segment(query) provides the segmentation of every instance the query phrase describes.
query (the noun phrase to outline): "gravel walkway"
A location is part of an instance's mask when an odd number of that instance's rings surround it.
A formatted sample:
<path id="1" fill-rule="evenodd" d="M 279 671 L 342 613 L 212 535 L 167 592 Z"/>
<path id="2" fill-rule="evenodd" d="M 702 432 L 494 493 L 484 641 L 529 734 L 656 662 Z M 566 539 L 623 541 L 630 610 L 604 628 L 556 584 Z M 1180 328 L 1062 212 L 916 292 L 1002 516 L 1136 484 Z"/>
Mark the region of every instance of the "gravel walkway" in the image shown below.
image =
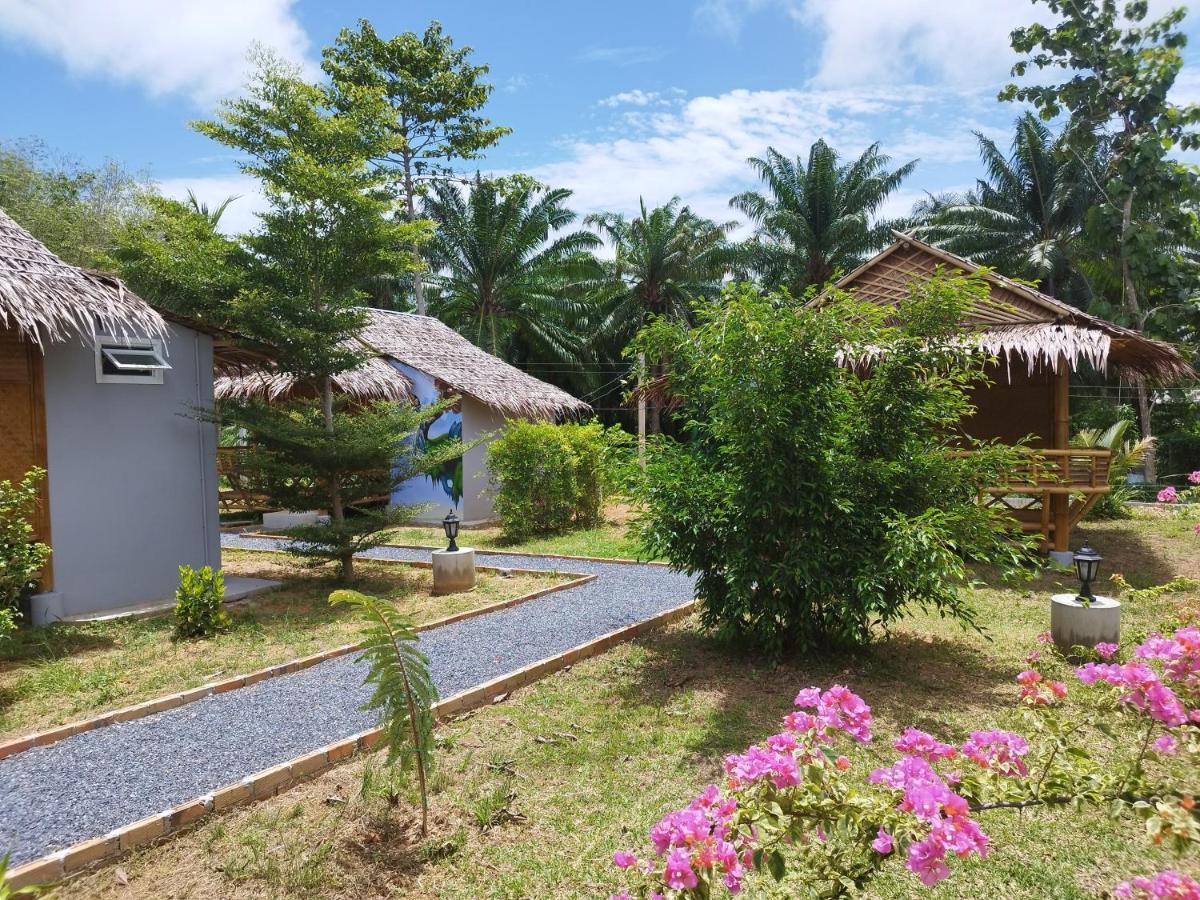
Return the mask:
<path id="1" fill-rule="evenodd" d="M 181 804 L 241 778 L 374 726 L 373 717 L 359 708 L 369 694 L 361 685 L 367 669 L 352 654 L 286 675 L 134 721 L 108 726 L 0 760 L 0 852 L 10 851 L 15 865 Z M 596 574 L 600 577 L 580 587 L 556 592 L 520 605 L 423 633 L 420 640 L 443 698 L 688 601 L 692 596 L 692 579 L 657 566 L 476 553 L 479 565 Z M 429 551 L 381 547 L 367 556 L 405 560 L 429 560 Z M 276 541 L 224 535 L 223 546 L 245 549 L 277 549 Z"/>

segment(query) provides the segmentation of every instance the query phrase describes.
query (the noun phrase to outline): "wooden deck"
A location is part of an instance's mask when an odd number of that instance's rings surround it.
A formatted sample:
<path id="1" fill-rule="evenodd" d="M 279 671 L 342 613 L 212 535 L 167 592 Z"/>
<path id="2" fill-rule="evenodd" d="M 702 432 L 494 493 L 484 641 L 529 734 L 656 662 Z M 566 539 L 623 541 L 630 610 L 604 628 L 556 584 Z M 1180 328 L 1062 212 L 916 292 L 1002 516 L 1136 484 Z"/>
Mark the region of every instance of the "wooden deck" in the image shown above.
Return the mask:
<path id="1" fill-rule="evenodd" d="M 1042 449 L 1029 452 L 1022 466 L 1015 471 L 1009 483 L 986 489 L 981 498 L 984 505 L 1006 511 L 1018 520 L 1026 533 L 1040 533 L 1046 545 L 1054 545 L 1057 529 L 1065 527 L 1068 534 L 1102 495 L 1110 491 L 1109 479 L 1110 451 L 1098 449 Z"/>

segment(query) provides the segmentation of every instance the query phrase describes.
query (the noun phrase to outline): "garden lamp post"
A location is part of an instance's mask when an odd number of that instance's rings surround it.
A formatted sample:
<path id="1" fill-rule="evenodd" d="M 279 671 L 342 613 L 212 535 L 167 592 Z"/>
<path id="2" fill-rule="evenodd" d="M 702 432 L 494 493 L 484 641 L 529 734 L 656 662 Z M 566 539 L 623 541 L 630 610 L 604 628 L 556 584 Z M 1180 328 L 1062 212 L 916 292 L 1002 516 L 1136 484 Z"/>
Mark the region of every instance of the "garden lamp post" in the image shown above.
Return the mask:
<path id="1" fill-rule="evenodd" d="M 1081 582 L 1082 586 L 1079 597 L 1089 602 L 1095 601 L 1091 586 L 1092 582 L 1097 578 L 1103 557 L 1099 554 L 1085 542 L 1082 548 L 1074 554 L 1073 559 L 1077 574 Z"/>
<path id="2" fill-rule="evenodd" d="M 456 538 L 459 531 L 460 520 L 452 507 L 448 514 L 443 520 L 443 528 L 449 543 L 447 550 L 449 552 L 457 552 L 459 549 L 456 543 Z"/>

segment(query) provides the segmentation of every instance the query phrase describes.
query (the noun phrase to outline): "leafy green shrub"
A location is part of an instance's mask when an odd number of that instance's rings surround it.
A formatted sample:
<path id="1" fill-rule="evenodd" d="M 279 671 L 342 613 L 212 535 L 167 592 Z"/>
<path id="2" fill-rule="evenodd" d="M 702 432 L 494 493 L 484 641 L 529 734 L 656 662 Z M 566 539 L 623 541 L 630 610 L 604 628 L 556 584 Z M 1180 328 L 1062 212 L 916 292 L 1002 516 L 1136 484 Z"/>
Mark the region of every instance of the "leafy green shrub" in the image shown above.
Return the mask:
<path id="1" fill-rule="evenodd" d="M 35 467 L 27 472 L 19 484 L 13 485 L 9 480 L 0 480 L 0 641 L 16 628 L 20 616 L 19 607 L 21 600 L 36 590 L 38 574 L 48 560 L 51 551 L 45 544 L 35 541 L 31 520 L 39 501 L 38 487 L 46 471 Z"/>
<path id="2" fill-rule="evenodd" d="M 505 537 L 517 541 L 534 534 L 547 534 L 597 525 L 602 521 L 603 503 L 612 481 L 610 470 L 629 448 L 629 438 L 616 428 L 606 429 L 598 423 L 556 425 L 545 423 L 514 422 L 488 446 L 486 462 L 495 491 L 494 508 L 501 520 Z"/>
<path id="3" fill-rule="evenodd" d="M 1005 483 L 1019 452 L 1014 448 L 970 441 L 959 434 L 958 423 L 970 410 L 968 390 L 982 381 L 986 358 L 963 341 L 959 320 L 970 302 L 986 302 L 988 287 L 981 279 L 941 275 L 914 286 L 912 296 L 897 308 L 880 309 L 834 291 L 820 307 L 800 307 L 786 295 L 763 295 L 749 284 L 729 288 L 720 305 L 698 306 L 696 328 L 659 320 L 639 335 L 636 349 L 672 359 L 670 378 L 680 421 L 687 423 L 688 441 L 663 443 L 652 452 L 640 495 L 645 511 L 637 526 L 646 549 L 696 577 L 704 624 L 755 642 L 771 653 L 869 641 L 874 630 L 896 621 L 911 603 L 973 625 L 975 616 L 963 591 L 971 562 L 987 562 L 1015 572 L 1030 553 L 1013 520 L 976 503 L 980 487 Z"/>
<path id="4" fill-rule="evenodd" d="M 223 575 L 220 570 L 214 571 L 209 565 L 197 570 L 182 564 L 179 568 L 180 583 L 176 593 L 175 615 L 176 619 L 175 634 L 180 638 L 207 637 L 227 628 L 230 622 L 228 614 L 223 606 L 224 590 Z"/>

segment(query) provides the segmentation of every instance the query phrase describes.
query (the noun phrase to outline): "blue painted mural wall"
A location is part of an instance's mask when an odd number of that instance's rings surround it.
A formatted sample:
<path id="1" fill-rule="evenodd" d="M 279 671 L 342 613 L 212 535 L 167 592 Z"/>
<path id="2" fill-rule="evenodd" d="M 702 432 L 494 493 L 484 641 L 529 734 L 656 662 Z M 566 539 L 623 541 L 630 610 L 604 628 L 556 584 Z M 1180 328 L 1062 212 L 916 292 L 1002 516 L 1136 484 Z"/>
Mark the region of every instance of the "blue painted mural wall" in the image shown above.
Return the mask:
<path id="1" fill-rule="evenodd" d="M 463 461 L 461 457 L 448 463 L 432 475 L 418 476 L 401 484 L 393 494 L 391 502 L 396 505 L 425 507 L 417 518 L 427 521 L 440 521 L 452 506 L 460 517 L 464 516 L 463 501 Z M 461 411 L 447 410 L 427 425 L 415 440 L 432 444 L 442 441 L 462 438 L 463 422 Z M 432 377 L 392 359 L 391 364 L 411 381 L 416 397 L 422 407 L 430 405 L 440 398 Z"/>

